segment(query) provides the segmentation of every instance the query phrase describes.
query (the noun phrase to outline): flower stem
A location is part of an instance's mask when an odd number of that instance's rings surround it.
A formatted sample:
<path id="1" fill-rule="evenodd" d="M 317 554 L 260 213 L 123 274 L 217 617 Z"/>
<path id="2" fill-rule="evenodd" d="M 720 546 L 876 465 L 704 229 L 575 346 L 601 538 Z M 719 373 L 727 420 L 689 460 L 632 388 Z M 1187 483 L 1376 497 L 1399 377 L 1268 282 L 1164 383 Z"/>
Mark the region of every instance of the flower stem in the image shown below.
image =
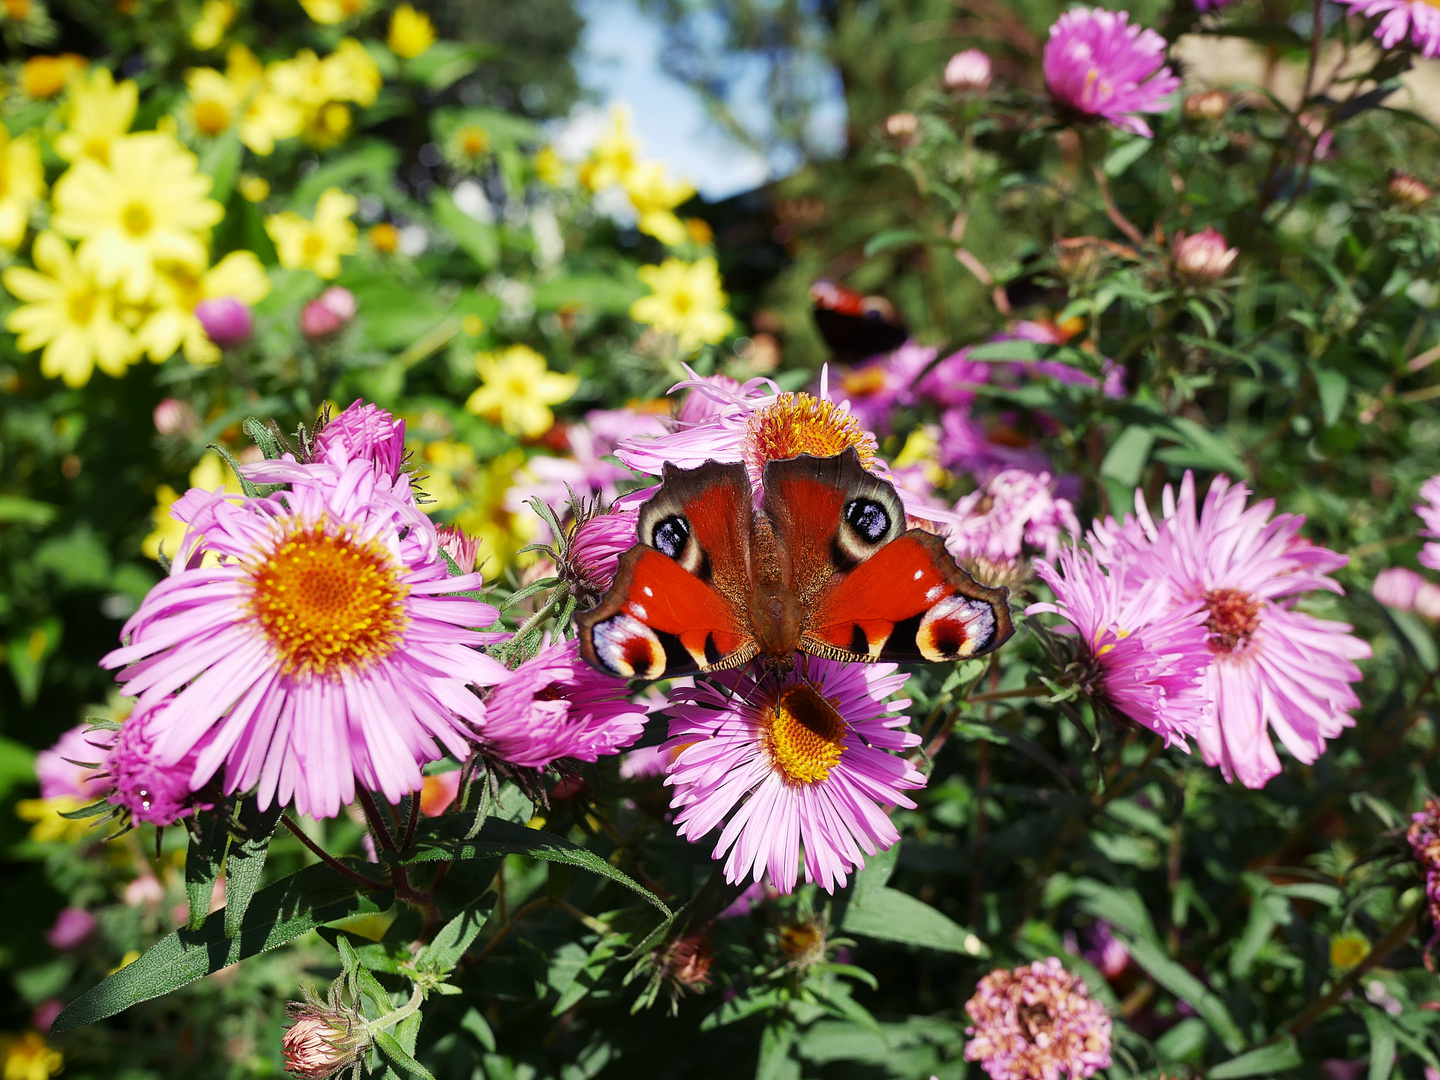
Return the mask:
<path id="1" fill-rule="evenodd" d="M 411 997 L 405 1004 L 391 1012 L 366 1023 L 365 1027 L 368 1035 L 372 1037 L 378 1032 L 396 1026 L 418 1010 L 423 1001 L 424 995 L 419 984 L 415 984 Z"/>
<path id="2" fill-rule="evenodd" d="M 360 886 L 369 890 L 382 890 L 386 887 L 384 883 L 366 876 L 339 861 L 321 848 L 287 815 L 281 815 L 281 821 L 318 859 Z"/>

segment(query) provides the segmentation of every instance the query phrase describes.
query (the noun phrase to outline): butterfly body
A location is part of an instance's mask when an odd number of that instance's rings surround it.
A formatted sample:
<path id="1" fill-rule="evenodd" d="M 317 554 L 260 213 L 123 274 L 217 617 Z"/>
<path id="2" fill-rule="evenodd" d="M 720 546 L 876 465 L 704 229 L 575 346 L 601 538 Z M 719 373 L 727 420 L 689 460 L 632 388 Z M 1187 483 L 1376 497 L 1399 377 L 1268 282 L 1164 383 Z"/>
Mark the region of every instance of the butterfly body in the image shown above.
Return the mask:
<path id="1" fill-rule="evenodd" d="M 627 678 L 651 679 L 738 667 L 758 658 L 768 669 L 789 670 L 800 653 L 844 661 L 908 660 L 945 661 L 980 655 L 1000 646 L 1012 633 L 1006 590 L 978 584 L 956 565 L 939 536 L 905 528 L 904 508 L 893 486 L 865 471 L 853 449 L 830 458 L 803 456 L 767 463 L 762 480 L 764 499 L 758 508 L 743 464 L 709 462 L 691 471 L 665 466 L 659 491 L 640 509 L 639 543 L 622 557 L 611 589 L 594 609 L 577 616 L 582 654 L 599 669 Z"/>

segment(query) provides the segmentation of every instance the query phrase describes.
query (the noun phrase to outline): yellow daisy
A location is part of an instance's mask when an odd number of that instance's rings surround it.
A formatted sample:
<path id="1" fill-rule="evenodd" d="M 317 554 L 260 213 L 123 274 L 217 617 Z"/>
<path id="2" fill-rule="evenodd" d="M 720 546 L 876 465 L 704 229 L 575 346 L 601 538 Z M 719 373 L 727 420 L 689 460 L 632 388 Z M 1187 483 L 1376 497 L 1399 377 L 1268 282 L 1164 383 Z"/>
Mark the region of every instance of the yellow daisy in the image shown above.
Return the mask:
<path id="1" fill-rule="evenodd" d="M 104 285 L 118 285 L 123 296 L 136 303 L 145 300 L 154 288 L 156 262 L 175 263 L 199 270 L 206 260 L 206 231 L 223 218 L 223 206 L 208 197 L 212 178 L 198 171 L 198 160 L 171 135 L 149 132 L 119 137 L 112 143 L 108 167 L 90 158 L 81 158 L 55 183 L 53 225 L 58 233 L 81 240 L 78 251 L 79 262 Z"/>
<path id="2" fill-rule="evenodd" d="M 323 192 L 318 201 L 313 222 L 292 211 L 272 215 L 265 220 L 265 228 L 276 246 L 281 265 L 288 269 L 304 268 L 312 270 L 321 278 L 330 279 L 339 275 L 341 255 L 353 254 L 357 250 L 358 231 L 350 218 L 359 205 L 356 199 L 332 187 Z"/>
<path id="3" fill-rule="evenodd" d="M 311 19 L 324 25 L 333 25 L 356 17 L 366 11 L 370 5 L 369 0 L 301 0 L 301 4 Z"/>
<path id="4" fill-rule="evenodd" d="M 240 136 L 243 143 L 256 154 L 267 156 L 272 153 L 276 141 L 300 135 L 304 125 L 303 111 L 295 102 L 274 90 L 272 77 L 247 47 L 236 43 L 228 50 L 225 76 L 237 99 L 243 102 L 240 123 Z"/>
<path id="5" fill-rule="evenodd" d="M 31 823 L 30 840 L 41 843 L 63 842 L 74 843 L 89 836 L 94 819 L 78 818 L 68 818 L 63 815 L 82 808 L 85 804 L 73 796 L 64 795 L 46 799 L 41 798 L 20 800 L 16 803 L 16 814 L 20 819 Z"/>
<path id="6" fill-rule="evenodd" d="M 44 1038 L 36 1031 L 31 1030 L 21 1035 L 10 1035 L 0 1036 L 0 1058 L 3 1062 L 3 1075 L 6 1080 L 45 1080 L 62 1070 L 64 1058 L 60 1052 L 51 1048 Z"/>
<path id="7" fill-rule="evenodd" d="M 426 513 L 442 515 L 479 542 L 476 566 L 492 579 L 508 565 L 535 561 L 533 554 L 522 556 L 518 550 L 533 540 L 535 534 L 533 514 L 517 514 L 509 508 L 507 497 L 517 471 L 526 459 L 522 450 L 513 450 L 480 465 L 470 445 L 444 439 L 427 444 L 422 452 L 424 479 L 421 486 L 432 501 L 422 505 Z"/>
<path id="8" fill-rule="evenodd" d="M 86 59 L 76 54 L 68 53 L 56 56 L 35 56 L 27 59 L 22 67 L 18 82 L 22 93 L 31 98 L 41 100 L 52 98 L 62 91 L 73 76 L 85 69 Z"/>
<path id="9" fill-rule="evenodd" d="M 734 329 L 734 320 L 725 310 L 728 299 L 722 287 L 716 259 L 708 256 L 690 264 L 670 257 L 659 265 L 642 266 L 637 272 L 640 280 L 651 288 L 652 294 L 635 301 L 630 308 L 631 319 L 676 336 L 682 349 L 688 354 L 704 343 L 717 344 Z"/>
<path id="10" fill-rule="evenodd" d="M 180 498 L 180 494 L 167 484 L 160 484 L 156 490 L 156 504 L 151 513 L 153 531 L 142 541 L 142 553 L 157 561 L 162 553 L 172 557 L 178 550 L 188 527 L 170 515 L 171 506 Z M 206 453 L 188 475 L 189 487 L 211 492 L 221 491 L 242 494 L 238 479 L 219 455 L 212 451 Z"/>
<path id="11" fill-rule="evenodd" d="M 567 400 L 579 386 L 578 376 L 548 371 L 544 357 L 526 345 L 513 345 L 498 353 L 477 353 L 474 363 L 482 384 L 470 396 L 465 406 L 468 411 L 498 424 L 510 434 L 531 438 L 538 437 L 553 425 L 553 414 L 548 406 Z"/>
<path id="12" fill-rule="evenodd" d="M 534 156 L 532 163 L 537 178 L 548 185 L 559 186 L 564 182 L 566 174 L 565 163 L 553 147 L 544 146 Z"/>
<path id="13" fill-rule="evenodd" d="M 38 145 L 33 137 L 26 135 L 16 138 L 10 137 L 4 126 L 0 123 L 0 248 L 15 249 L 23 241 L 28 225 L 31 210 L 43 195 L 45 190 L 43 166 Z"/>
<path id="14" fill-rule="evenodd" d="M 625 105 L 617 105 L 611 111 L 610 126 L 598 141 L 589 158 L 580 168 L 580 181 L 594 192 L 616 184 L 622 184 L 639 163 L 640 144 L 630 127 L 631 112 Z"/>
<path id="15" fill-rule="evenodd" d="M 111 146 L 114 140 L 126 134 L 134 121 L 138 100 L 138 89 L 135 81 L 127 80 L 116 83 L 109 69 L 97 66 L 76 79 L 70 89 L 65 112 L 67 127 L 54 141 L 55 151 L 67 161 L 73 162 L 83 157 L 89 157 L 102 164 L 108 164 Z"/>
<path id="16" fill-rule="evenodd" d="M 192 44 L 201 51 L 212 49 L 219 45 L 229 27 L 233 24 L 236 14 L 235 4 L 228 0 L 206 0 L 199 17 L 191 28 L 190 35 Z"/>
<path id="17" fill-rule="evenodd" d="M 138 352 L 132 336 L 117 318 L 114 292 L 100 287 L 90 273 L 83 269 L 63 239 L 48 230 L 37 237 L 31 254 L 37 270 L 10 266 L 0 277 L 6 289 L 23 303 L 6 317 L 5 328 L 18 335 L 17 346 L 27 352 L 42 348 L 41 371 L 47 378 L 61 377 L 71 388 L 87 384 L 96 365 L 113 377 L 121 377 Z"/>
<path id="18" fill-rule="evenodd" d="M 363 107 L 374 104 L 383 83 L 383 77 L 367 49 L 355 38 L 345 38 L 321 64 L 321 78 L 329 97 L 335 100 L 352 102 Z"/>
<path id="19" fill-rule="evenodd" d="M 396 56 L 406 59 L 418 57 L 428 50 L 437 40 L 434 25 L 427 15 L 418 11 L 408 3 L 402 3 L 394 10 L 388 31 L 387 45 Z"/>
<path id="20" fill-rule="evenodd" d="M 195 129 L 204 136 L 217 136 L 230 128 L 243 104 L 237 89 L 220 71 L 210 68 L 193 68 L 186 72 L 185 78 L 189 99 L 187 113 Z"/>
<path id="21" fill-rule="evenodd" d="M 210 340 L 194 310 L 202 300 L 231 296 L 247 305 L 254 305 L 268 295 L 271 284 L 259 260 L 252 251 L 240 250 L 227 255 L 203 274 L 197 275 L 182 267 L 162 267 L 155 295 L 155 309 L 146 319 L 137 333 L 137 344 L 155 362 L 163 362 L 181 348 L 190 363 L 201 366 L 219 362 L 222 351 Z"/>
<path id="22" fill-rule="evenodd" d="M 665 163 L 656 161 L 638 163 L 621 181 L 638 215 L 637 226 L 640 231 L 655 237 L 668 246 L 674 247 L 684 243 L 688 237 L 686 227 L 673 212 L 674 208 L 691 198 L 697 190 L 687 181 L 671 177 Z"/>

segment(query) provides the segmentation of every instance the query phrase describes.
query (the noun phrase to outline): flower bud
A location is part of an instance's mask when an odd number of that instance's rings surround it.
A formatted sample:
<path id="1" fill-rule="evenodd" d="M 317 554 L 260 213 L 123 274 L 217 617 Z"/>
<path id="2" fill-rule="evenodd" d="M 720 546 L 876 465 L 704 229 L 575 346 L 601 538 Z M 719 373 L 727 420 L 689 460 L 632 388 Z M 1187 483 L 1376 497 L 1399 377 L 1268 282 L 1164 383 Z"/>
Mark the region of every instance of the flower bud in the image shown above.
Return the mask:
<path id="1" fill-rule="evenodd" d="M 222 348 L 230 348 L 247 342 L 253 333 L 254 323 L 250 308 L 232 295 L 199 301 L 193 312 L 210 340 Z"/>
<path id="2" fill-rule="evenodd" d="M 1379 603 L 1394 610 L 1407 611 L 1414 609 L 1418 592 L 1425 583 L 1421 575 L 1405 567 L 1390 567 L 1378 573 L 1372 585 L 1372 594 Z"/>
<path id="3" fill-rule="evenodd" d="M 1430 582 L 1422 582 L 1416 592 L 1413 609 L 1417 614 L 1432 620 L 1440 620 L 1440 587 Z"/>
<path id="4" fill-rule="evenodd" d="M 946 88 L 957 93 L 983 93 L 990 85 L 992 74 L 992 67 L 990 59 L 986 53 L 977 49 L 968 49 L 953 55 L 946 64 L 943 75 L 943 83 Z"/>
<path id="5" fill-rule="evenodd" d="M 405 423 L 381 407 L 358 400 L 315 432 L 314 459 L 343 467 L 353 460 L 361 459 L 370 461 L 383 475 L 392 480 L 398 477 L 403 467 L 405 451 Z"/>
<path id="6" fill-rule="evenodd" d="M 153 413 L 153 420 L 157 432 L 162 435 L 192 435 L 199 431 L 199 420 L 189 403 L 175 398 L 166 398 L 157 404 Z"/>
<path id="7" fill-rule="evenodd" d="M 352 321 L 357 311 L 357 303 L 353 293 L 341 286 L 332 286 L 316 299 L 309 302 L 302 311 L 300 325 L 303 334 L 312 341 L 318 341 L 335 335 Z"/>
<path id="8" fill-rule="evenodd" d="M 441 549 L 453 560 L 463 574 L 467 574 L 474 571 L 479 552 L 479 539 L 468 535 L 456 526 L 447 526 L 438 530 L 438 537 Z"/>
<path id="9" fill-rule="evenodd" d="M 45 934 L 45 939 L 53 948 L 63 951 L 71 951 L 79 947 L 94 931 L 97 925 L 95 916 L 82 908 L 66 907 L 60 911 L 53 925 Z"/>
<path id="10" fill-rule="evenodd" d="M 919 120 L 916 114 L 909 112 L 900 112 L 892 114 L 886 118 L 883 125 L 886 135 L 898 143 L 905 145 L 913 142 L 918 129 Z"/>
<path id="11" fill-rule="evenodd" d="M 362 1016 L 341 1006 L 329 1006 L 314 1000 L 302 1003 L 289 1002 L 286 1009 L 293 1022 L 282 1038 L 282 1057 L 285 1068 L 293 1075 L 308 1080 L 325 1080 L 353 1064 L 369 1048 L 370 1038 Z"/>
<path id="12" fill-rule="evenodd" d="M 1388 195 L 1392 202 L 1406 209 L 1417 210 L 1434 197 L 1435 191 L 1419 179 L 1398 170 L 1392 173 L 1388 186 Z"/>
<path id="13" fill-rule="evenodd" d="M 1229 95 L 1220 89 L 1190 94 L 1184 99 L 1183 112 L 1187 120 L 1198 122 L 1215 122 L 1224 118 L 1229 108 Z"/>
<path id="14" fill-rule="evenodd" d="M 1202 232 L 1188 236 L 1183 233 L 1177 235 L 1172 244 L 1172 254 L 1177 275 L 1185 284 L 1197 287 L 1212 285 L 1224 277 L 1239 254 L 1238 249 L 1228 247 L 1225 237 L 1212 227 L 1208 225 Z"/>

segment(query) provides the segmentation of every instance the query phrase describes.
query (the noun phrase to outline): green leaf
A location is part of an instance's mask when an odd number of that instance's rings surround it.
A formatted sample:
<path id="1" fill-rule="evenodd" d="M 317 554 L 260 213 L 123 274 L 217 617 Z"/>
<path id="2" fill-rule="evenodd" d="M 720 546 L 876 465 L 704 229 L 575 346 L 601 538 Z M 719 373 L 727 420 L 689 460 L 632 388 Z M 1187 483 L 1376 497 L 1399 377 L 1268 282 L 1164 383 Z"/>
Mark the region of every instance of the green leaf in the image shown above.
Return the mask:
<path id="1" fill-rule="evenodd" d="M 468 907 L 449 921 L 436 935 L 417 960 L 429 970 L 443 973 L 453 969 L 480 932 L 489 914 L 488 909 L 482 912 L 473 907 Z"/>
<path id="2" fill-rule="evenodd" d="M 226 938 L 223 912 L 212 913 L 198 931 L 179 930 L 166 936 L 137 960 L 124 967 L 71 1003 L 55 1022 L 52 1030 L 58 1033 L 112 1016 L 135 1004 L 167 994 L 221 968 L 278 947 L 323 924 L 351 915 L 376 913 L 386 910 L 393 900 L 388 893 L 358 895 L 354 884 L 331 867 L 321 864 L 309 867 L 256 893 L 237 936 Z"/>
<path id="3" fill-rule="evenodd" d="M 477 836 L 469 840 L 462 835 L 471 825 L 466 815 L 448 815 L 435 820 L 417 834 L 416 843 L 419 850 L 403 861 L 408 863 L 444 860 L 463 860 L 485 858 L 505 854 L 521 854 L 540 860 L 579 867 L 622 885 L 648 901 L 669 918 L 673 913 L 658 897 L 598 855 L 557 835 L 493 817 L 487 820 Z"/>
<path id="4" fill-rule="evenodd" d="M 35 777 L 34 763 L 36 755 L 34 750 L 6 737 L 0 736 L 0 799 L 2 799 L 15 784 L 33 781 Z"/>
<path id="5" fill-rule="evenodd" d="M 1315 376 L 1319 398 L 1321 403 L 1324 427 L 1332 426 L 1339 418 L 1343 410 L 1348 394 L 1348 381 L 1343 373 L 1329 369 L 1320 369 L 1315 371 Z"/>
<path id="6" fill-rule="evenodd" d="M 864 246 L 863 253 L 866 258 L 870 257 L 877 253 L 894 247 L 911 245 L 923 243 L 925 238 L 923 234 L 913 229 L 889 229 L 876 234 L 869 239 Z"/>
<path id="7" fill-rule="evenodd" d="M 190 835 L 185 860 L 185 884 L 189 908 L 188 929 L 197 930 L 208 917 L 210 903 L 230 838 L 223 822 L 212 815 L 201 819 L 195 832 Z"/>
<path id="8" fill-rule="evenodd" d="M 1143 156 L 1153 145 L 1153 139 L 1137 136 L 1128 141 L 1120 144 L 1107 155 L 1101 167 L 1106 175 L 1113 178 L 1121 175 Z"/>
<path id="9" fill-rule="evenodd" d="M 228 202 L 233 191 L 243 158 L 244 149 L 237 129 L 233 129 L 212 141 L 204 150 L 199 159 L 199 170 L 212 178 L 210 197 L 223 205 Z"/>
<path id="10" fill-rule="evenodd" d="M 1368 1080 L 1388 1080 L 1393 1070 L 1397 1053 L 1397 1040 L 1394 1028 L 1386 1014 L 1379 1009 L 1367 1008 L 1362 1011 L 1370 1037 L 1370 1052 Z"/>
<path id="11" fill-rule="evenodd" d="M 261 879 L 271 840 L 280 818 L 281 806 L 274 804 L 264 812 L 256 810 L 254 802 L 242 805 L 240 822 L 246 833 L 246 839 L 233 839 L 225 863 L 227 905 L 224 910 L 225 937 L 233 938 L 240 932 L 247 911 Z"/>
<path id="12" fill-rule="evenodd" d="M 1008 340 L 987 342 L 974 346 L 968 354 L 968 359 L 978 361 L 1026 361 L 1039 359 L 1043 355 L 1044 347 L 1035 342 L 1023 340 Z"/>
<path id="13" fill-rule="evenodd" d="M 1197 1017 L 1186 1017 L 1162 1034 L 1155 1042 L 1156 1050 L 1162 1062 L 1195 1061 L 1209 1039 L 1208 1030 L 1204 1022 Z"/>
<path id="14" fill-rule="evenodd" d="M 1111 446 L 1100 466 L 1100 474 L 1128 488 L 1137 486 L 1155 440 L 1154 432 L 1147 426 L 1132 425 L 1125 428 Z"/>
<path id="15" fill-rule="evenodd" d="M 567 306 L 572 306 L 596 313 L 617 315 L 626 313 L 635 300 L 644 295 L 645 289 L 632 274 L 561 274 L 537 287 L 534 297 L 535 308 L 540 311 L 554 311 Z"/>
<path id="16" fill-rule="evenodd" d="M 243 429 L 260 450 L 266 460 L 272 460 L 280 458 L 284 451 L 275 435 L 268 426 L 255 417 L 247 417 L 243 423 Z"/>
<path id="17" fill-rule="evenodd" d="M 1208 1080 L 1231 1080 L 1260 1075 L 1270 1076 L 1300 1066 L 1303 1061 L 1293 1036 L 1287 1033 L 1282 1039 L 1239 1055 L 1208 1070 L 1205 1074 Z"/>
<path id="18" fill-rule="evenodd" d="M 496 1050 L 497 1044 L 493 1031 L 484 1016 L 478 1009 L 470 1008 L 462 1019 L 459 1026 L 463 1030 L 469 1032 L 483 1048 L 492 1053 Z"/>
<path id="19" fill-rule="evenodd" d="M 441 40 L 431 45 L 424 53 L 407 62 L 408 73 L 417 80 L 423 83 L 432 91 L 442 91 L 472 72 L 479 66 L 481 62 L 494 52 L 493 48 L 483 45 Z"/>
<path id="20" fill-rule="evenodd" d="M 379 1049 L 394 1063 L 422 1080 L 434 1080 L 432 1074 L 401 1046 L 400 1042 L 389 1032 L 380 1031 L 375 1033 L 375 1042 Z"/>
<path id="21" fill-rule="evenodd" d="M 437 188 L 433 196 L 432 209 L 436 224 L 453 239 L 459 248 L 468 254 L 480 269 L 486 271 L 493 269 L 500 260 L 500 245 L 496 227 L 476 220 L 456 206 L 449 192 L 443 188 Z"/>
<path id="22" fill-rule="evenodd" d="M 780 1017 L 765 1027 L 761 1035 L 759 1055 L 755 1077 L 759 1080 L 800 1080 L 801 1072 L 799 1061 L 790 1055 L 796 1039 L 796 1027 L 794 1021 L 787 1017 Z"/>
<path id="23" fill-rule="evenodd" d="M 0 495 L 0 524 L 20 524 L 32 527 L 42 527 L 54 521 L 59 512 L 58 508 L 50 504 L 15 495 Z"/>
<path id="24" fill-rule="evenodd" d="M 1132 957 L 1154 980 L 1178 998 L 1188 1003 L 1210 1027 L 1232 1053 L 1240 1050 L 1246 1040 L 1222 1000 L 1184 967 L 1163 953 L 1158 946 L 1142 938 L 1135 938 L 1126 942 Z M 1213 1070 L 1208 1075 L 1213 1078 L 1220 1074 Z M 1232 1074 L 1238 1076 L 1253 1075 L 1248 1072 Z"/>
<path id="25" fill-rule="evenodd" d="M 1175 452 L 1177 448 L 1168 448 L 1157 453 L 1157 457 L 1173 464 L 1228 472 L 1237 477 L 1244 477 L 1248 470 L 1242 459 L 1221 437 L 1185 417 L 1176 417 L 1171 419 L 1171 425 L 1177 437 L 1186 444 L 1192 452 L 1188 454 Z"/>
<path id="26" fill-rule="evenodd" d="M 350 144 L 354 149 L 328 161 L 311 172 L 299 183 L 289 201 L 289 207 L 307 217 L 311 216 L 319 196 L 328 188 L 335 187 L 352 194 L 357 186 L 389 189 L 390 179 L 399 164 L 399 150 L 390 143 L 377 138 Z"/>
<path id="27" fill-rule="evenodd" d="M 1104 920 L 1126 934 L 1152 942 L 1159 941 L 1152 920 L 1139 894 L 1133 888 L 1120 889 L 1088 878 L 1075 881 L 1074 892 L 1081 897 L 1081 907 L 1090 914 Z"/>
<path id="28" fill-rule="evenodd" d="M 861 901 L 854 899 L 846 906 L 841 923 L 842 930 L 878 939 L 974 956 L 984 955 L 987 950 L 978 937 L 923 901 L 899 890 L 882 886 L 864 894 Z"/>
<path id="29" fill-rule="evenodd" d="M 38 696 L 41 680 L 46 662 L 55 652 L 61 640 L 63 625 L 57 617 L 51 615 L 27 631 L 23 630 L 7 642 L 5 656 L 23 702 L 27 706 L 34 704 Z"/>

